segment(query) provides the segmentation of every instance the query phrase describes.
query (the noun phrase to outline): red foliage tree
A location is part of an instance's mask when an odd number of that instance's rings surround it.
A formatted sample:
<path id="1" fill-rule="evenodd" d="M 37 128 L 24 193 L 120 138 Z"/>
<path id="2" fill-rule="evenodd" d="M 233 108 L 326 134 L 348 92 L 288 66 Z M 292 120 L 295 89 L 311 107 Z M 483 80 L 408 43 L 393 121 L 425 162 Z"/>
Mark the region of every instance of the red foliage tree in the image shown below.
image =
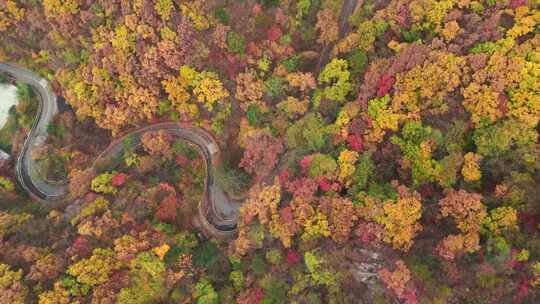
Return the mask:
<path id="1" fill-rule="evenodd" d="M 69 256 L 74 256 L 76 255 L 80 257 L 86 257 L 90 255 L 92 249 L 89 242 L 87 238 L 83 236 L 78 236 L 70 247 L 66 251 Z"/>
<path id="2" fill-rule="evenodd" d="M 290 176 L 290 172 L 286 169 L 284 170 L 282 170 L 279 175 L 279 181 L 281 185 L 286 185 L 289 181 Z"/>
<path id="3" fill-rule="evenodd" d="M 293 196 L 298 197 L 309 198 L 313 196 L 317 190 L 319 183 L 314 179 L 306 177 L 302 177 L 304 178 L 295 179 L 289 182 L 285 186 L 287 191 L 293 194 Z"/>
<path id="4" fill-rule="evenodd" d="M 357 152 L 361 152 L 363 148 L 363 141 L 361 136 L 354 134 L 349 134 L 347 138 L 347 142 L 350 148 L 355 151 Z"/>
<path id="5" fill-rule="evenodd" d="M 360 241 L 364 246 L 369 245 L 379 240 L 384 232 L 384 227 L 376 223 L 360 221 L 357 226 L 356 231 L 355 229 L 355 234 Z"/>
<path id="6" fill-rule="evenodd" d="M 320 187 L 322 191 L 326 192 L 331 190 L 332 189 L 332 185 L 328 179 L 324 177 L 322 177 L 319 181 L 319 187 Z"/>
<path id="7" fill-rule="evenodd" d="M 165 222 L 172 222 L 176 220 L 177 214 L 178 201 L 175 193 L 172 193 L 165 197 L 160 204 L 157 211 L 155 215 L 160 221 Z"/>
<path id="8" fill-rule="evenodd" d="M 262 288 L 254 288 L 243 291 L 239 296 L 238 296 L 236 304 L 257 304 L 261 303 L 264 295 L 264 292 Z"/>
<path id="9" fill-rule="evenodd" d="M 509 4 L 509 7 L 513 9 L 515 9 L 521 6 L 526 6 L 528 2 L 527 0 L 511 0 Z"/>
<path id="10" fill-rule="evenodd" d="M 275 25 L 268 30 L 267 35 L 267 39 L 271 41 L 277 41 L 281 38 L 282 34 L 282 31 L 279 26 Z"/>
<path id="11" fill-rule="evenodd" d="M 297 251 L 293 250 L 289 250 L 287 253 L 286 259 L 288 264 L 292 265 L 297 263 L 301 261 L 302 257 L 301 256 Z"/>
<path id="12" fill-rule="evenodd" d="M 518 290 L 517 293 L 514 298 L 513 301 L 514 304 L 522 303 L 529 293 L 529 289 L 530 281 L 527 279 L 525 278 L 521 280 L 518 286 Z"/>
<path id="13" fill-rule="evenodd" d="M 407 304 L 417 304 L 416 294 L 416 290 L 413 285 L 411 279 L 411 273 L 403 261 L 399 260 L 395 264 L 395 271 L 391 272 L 386 267 L 379 271 L 379 275 L 381 279 L 387 287 L 393 291 L 399 299 L 403 300 Z"/>
<path id="14" fill-rule="evenodd" d="M 127 176 L 127 174 L 123 173 L 119 173 L 114 176 L 113 177 L 111 181 L 112 186 L 116 187 L 120 187 L 121 186 L 125 183 Z"/>
<path id="15" fill-rule="evenodd" d="M 265 132 L 260 132 L 247 138 L 246 143 L 246 149 L 240 163 L 240 167 L 244 168 L 248 173 L 253 174 L 258 178 L 266 176 L 274 167 L 277 163 L 279 154 L 283 151 L 283 145 L 282 140 L 276 138 Z"/>
<path id="16" fill-rule="evenodd" d="M 381 77 L 381 78 L 378 83 L 378 88 L 377 95 L 378 97 L 382 97 L 386 95 L 390 90 L 394 84 L 395 80 L 395 77 L 391 75 L 385 74 Z"/>
<path id="17" fill-rule="evenodd" d="M 306 173 L 308 170 L 312 161 L 313 156 L 311 155 L 306 155 L 308 156 L 304 156 L 302 160 L 300 162 L 300 166 L 302 170 L 303 173 Z"/>
<path id="18" fill-rule="evenodd" d="M 262 50 L 257 44 L 253 42 L 249 42 L 247 46 L 247 53 L 250 55 L 257 57 L 257 58 L 262 56 Z"/>
<path id="19" fill-rule="evenodd" d="M 181 167 L 182 167 L 186 166 L 189 162 L 189 160 L 186 156 L 182 155 L 177 155 L 175 160 L 177 165 Z"/>

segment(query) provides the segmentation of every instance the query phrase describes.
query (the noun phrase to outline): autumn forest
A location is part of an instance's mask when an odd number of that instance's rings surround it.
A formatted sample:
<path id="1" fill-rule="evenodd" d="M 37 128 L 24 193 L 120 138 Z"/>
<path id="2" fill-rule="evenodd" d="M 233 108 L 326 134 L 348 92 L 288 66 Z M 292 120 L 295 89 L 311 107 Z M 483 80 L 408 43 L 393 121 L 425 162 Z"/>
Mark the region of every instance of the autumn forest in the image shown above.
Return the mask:
<path id="1" fill-rule="evenodd" d="M 540 303 L 540 1 L 531 0 L 0 0 L 0 89 L 11 87 L 17 99 L 0 131 L 0 304 L 153 304 L 282 304 L 355 303 L 458 304 Z"/>

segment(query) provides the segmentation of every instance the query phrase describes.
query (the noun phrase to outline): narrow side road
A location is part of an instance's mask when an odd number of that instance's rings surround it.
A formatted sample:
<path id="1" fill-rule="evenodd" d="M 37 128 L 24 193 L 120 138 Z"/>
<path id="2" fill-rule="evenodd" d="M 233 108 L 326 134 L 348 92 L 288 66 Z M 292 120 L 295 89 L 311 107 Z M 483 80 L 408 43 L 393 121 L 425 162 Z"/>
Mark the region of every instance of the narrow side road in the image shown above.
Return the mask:
<path id="1" fill-rule="evenodd" d="M 340 15 L 338 20 L 339 22 L 339 39 L 344 38 L 346 33 L 349 17 L 351 16 L 358 4 L 358 0 L 345 0 L 342 7 Z M 332 43 L 325 46 L 322 51 L 317 67 L 317 74 L 319 74 L 322 68 L 327 64 L 329 60 L 330 54 L 335 44 L 336 43 Z"/>

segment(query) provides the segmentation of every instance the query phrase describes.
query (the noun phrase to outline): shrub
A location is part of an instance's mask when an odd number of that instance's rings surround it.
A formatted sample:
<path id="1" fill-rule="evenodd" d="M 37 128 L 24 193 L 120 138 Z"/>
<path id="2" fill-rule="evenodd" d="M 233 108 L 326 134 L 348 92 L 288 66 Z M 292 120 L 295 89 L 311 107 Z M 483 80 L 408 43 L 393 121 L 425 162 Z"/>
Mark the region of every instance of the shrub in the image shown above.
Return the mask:
<path id="1" fill-rule="evenodd" d="M 1 299 L 2 303 L 19 304 L 27 303 L 28 291 L 28 287 L 22 283 L 23 272 L 22 270 L 14 271 L 10 271 L 10 266 L 6 264 L 0 263 L 0 289 Z"/>
<path id="2" fill-rule="evenodd" d="M 222 6 L 219 7 L 214 10 L 214 16 L 222 23 L 226 25 L 229 24 L 230 20 L 230 17 L 226 9 Z"/>
<path id="3" fill-rule="evenodd" d="M 285 82 L 283 78 L 275 76 L 271 76 L 268 80 L 265 81 L 265 92 L 268 97 L 273 98 L 277 98 L 282 97 L 285 84 Z"/>
<path id="4" fill-rule="evenodd" d="M 219 296 L 212 285 L 211 282 L 205 279 L 202 279 L 196 284 L 194 293 L 193 294 L 194 296 L 197 300 L 196 304 L 218 304 L 219 302 Z"/>
<path id="5" fill-rule="evenodd" d="M 286 136 L 289 147 L 304 149 L 310 151 L 314 151 L 322 149 L 327 143 L 327 132 L 323 121 L 319 115 L 312 113 L 303 117 L 288 128 Z"/>
<path id="6" fill-rule="evenodd" d="M 421 184 L 428 182 L 436 181 L 442 169 L 441 164 L 433 159 L 434 144 L 442 142 L 442 135 L 438 130 L 434 130 L 428 126 L 423 126 L 421 122 L 407 122 L 402 130 L 402 137 L 392 136 L 391 142 L 399 146 L 405 159 L 411 163 L 412 178 L 415 184 Z"/>
<path id="7" fill-rule="evenodd" d="M 266 260 L 273 265 L 280 265 L 283 261 L 283 256 L 280 250 L 276 248 L 272 249 L 270 249 L 266 254 Z"/>
<path id="8" fill-rule="evenodd" d="M 258 105 L 252 104 L 253 105 L 249 105 L 248 109 L 246 112 L 246 116 L 250 125 L 253 126 L 257 126 L 259 123 L 261 119 L 261 115 L 262 115 L 260 107 Z"/>
<path id="9" fill-rule="evenodd" d="M 366 54 L 362 51 L 358 49 L 356 49 L 348 56 L 347 61 L 350 67 L 351 73 L 353 77 L 354 77 L 360 74 L 364 71 L 367 66 L 368 62 L 368 58 Z"/>
<path id="10" fill-rule="evenodd" d="M 281 65 L 285 67 L 285 69 L 289 72 L 293 72 L 297 70 L 299 65 L 300 57 L 299 55 L 296 55 L 285 59 L 280 62 Z"/>
<path id="11" fill-rule="evenodd" d="M 0 84 L 3 84 L 8 82 L 9 78 L 10 77 L 6 76 L 8 75 L 0 72 Z"/>
<path id="12" fill-rule="evenodd" d="M 219 257 L 220 252 L 218 247 L 213 243 L 208 241 L 203 243 L 194 250 L 193 257 L 193 264 L 198 267 L 205 267 L 207 268 L 211 266 L 216 263 Z"/>
<path id="13" fill-rule="evenodd" d="M 241 170 L 224 165 L 220 165 L 213 167 L 213 175 L 217 184 L 228 193 L 232 195 L 240 195 L 246 192 L 249 187 L 250 181 L 250 176 Z"/>
<path id="14" fill-rule="evenodd" d="M 91 183 L 91 187 L 92 191 L 99 193 L 109 194 L 118 192 L 117 191 L 117 190 L 112 184 L 112 180 L 116 174 L 116 172 L 115 171 L 108 173 L 106 172 L 99 175 L 93 179 Z"/>
<path id="15" fill-rule="evenodd" d="M 279 6 L 280 2 L 280 0 L 260 0 L 261 3 L 266 9 Z"/>
<path id="16" fill-rule="evenodd" d="M 330 85 L 323 90 L 323 92 L 325 97 L 332 100 L 339 101 L 344 101 L 346 97 L 352 89 L 352 86 L 350 82 L 350 73 L 348 70 L 348 63 L 346 60 L 333 58 L 324 68 L 320 74 L 318 79 L 320 84 L 325 84 Z"/>
<path id="17" fill-rule="evenodd" d="M 88 285 L 93 286 L 101 284 L 107 281 L 114 270 L 118 269 L 119 265 L 114 252 L 110 249 L 97 248 L 93 250 L 91 258 L 83 259 L 72 265 L 68 268 L 67 273 L 77 278 L 77 282 Z"/>
<path id="18" fill-rule="evenodd" d="M 130 264 L 130 287 L 122 289 L 118 296 L 118 304 L 140 304 L 161 302 L 167 294 L 167 288 L 165 282 L 165 275 L 166 269 L 164 264 L 155 254 L 148 252 L 144 252 L 137 255 L 137 258 L 133 259 Z"/>
<path id="19" fill-rule="evenodd" d="M 8 178 L 0 176 L 0 189 L 2 189 L 9 192 L 13 192 L 15 189 L 15 187 L 12 181 L 11 182 Z"/>
<path id="20" fill-rule="evenodd" d="M 107 210 L 109 206 L 109 202 L 105 199 L 101 197 L 95 200 L 91 203 L 85 206 L 76 216 L 71 219 L 70 224 L 75 225 L 85 218 L 99 213 Z"/>
<path id="21" fill-rule="evenodd" d="M 258 275 L 262 275 L 266 273 L 268 269 L 268 266 L 263 257 L 259 255 L 256 255 L 252 260 L 250 265 L 250 269 L 256 274 Z"/>
<path id="22" fill-rule="evenodd" d="M 334 175 L 337 169 L 337 164 L 335 160 L 331 156 L 319 153 L 312 156 L 311 161 L 308 172 L 310 177 L 330 177 Z"/>
<path id="23" fill-rule="evenodd" d="M 227 46 L 230 52 L 238 54 L 243 54 L 245 50 L 246 42 L 244 36 L 233 31 L 229 31 L 227 35 Z"/>

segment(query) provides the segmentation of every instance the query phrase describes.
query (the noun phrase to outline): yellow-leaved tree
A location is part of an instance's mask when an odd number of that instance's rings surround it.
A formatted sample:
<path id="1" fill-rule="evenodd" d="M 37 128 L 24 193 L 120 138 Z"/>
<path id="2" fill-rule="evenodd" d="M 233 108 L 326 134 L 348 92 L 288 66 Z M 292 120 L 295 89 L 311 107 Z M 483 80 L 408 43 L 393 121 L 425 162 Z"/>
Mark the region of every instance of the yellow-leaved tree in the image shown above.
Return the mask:
<path id="1" fill-rule="evenodd" d="M 397 192 L 397 199 L 388 198 L 383 199 L 369 195 L 360 191 L 358 198 L 361 202 L 357 209 L 358 216 L 366 220 L 372 221 L 382 226 L 384 230 L 381 237 L 383 241 L 389 244 L 394 248 L 406 252 L 411 248 L 414 238 L 423 228 L 419 221 L 422 216 L 422 208 L 421 197 L 419 193 L 393 181 L 392 186 Z"/>
<path id="2" fill-rule="evenodd" d="M 481 202 L 482 196 L 476 193 L 470 193 L 461 189 L 457 191 L 452 189 L 446 191 L 445 197 L 439 201 L 440 210 L 443 217 L 452 217 L 462 234 L 453 235 L 449 235 L 438 245 L 437 250 L 440 256 L 450 260 L 454 259 L 457 255 L 463 252 L 470 253 L 477 252 L 480 248 L 479 242 L 480 240 L 479 233 L 483 222 L 487 215 L 486 208 Z"/>

